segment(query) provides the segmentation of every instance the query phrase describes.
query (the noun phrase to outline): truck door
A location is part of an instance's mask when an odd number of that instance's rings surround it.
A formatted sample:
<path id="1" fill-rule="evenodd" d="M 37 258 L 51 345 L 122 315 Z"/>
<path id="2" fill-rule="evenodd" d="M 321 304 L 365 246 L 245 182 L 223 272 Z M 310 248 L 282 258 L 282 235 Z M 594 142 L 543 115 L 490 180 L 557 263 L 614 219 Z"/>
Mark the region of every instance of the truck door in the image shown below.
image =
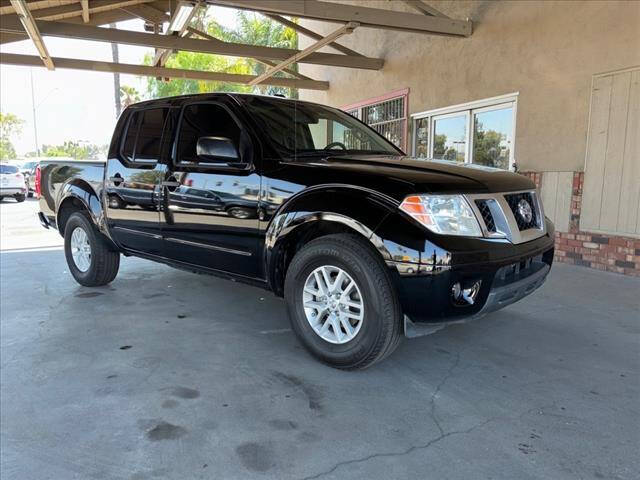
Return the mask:
<path id="1" fill-rule="evenodd" d="M 181 262 L 252 277 L 259 276 L 258 239 L 258 199 L 260 188 L 260 177 L 255 171 L 255 159 L 253 153 L 253 143 L 234 113 L 225 104 L 214 102 L 200 102 L 185 105 L 181 113 L 173 149 L 173 158 L 169 163 L 163 184 L 163 207 L 161 211 L 162 234 L 165 240 L 165 256 Z"/>
<path id="2" fill-rule="evenodd" d="M 118 155 L 108 160 L 105 182 L 105 194 L 107 218 L 111 234 L 116 242 L 126 249 L 157 255 L 163 255 L 163 244 L 160 227 L 160 186 L 167 167 L 161 163 L 163 140 L 163 133 L 170 112 L 170 108 L 148 108 L 134 111 L 130 116 L 123 136 Z"/>

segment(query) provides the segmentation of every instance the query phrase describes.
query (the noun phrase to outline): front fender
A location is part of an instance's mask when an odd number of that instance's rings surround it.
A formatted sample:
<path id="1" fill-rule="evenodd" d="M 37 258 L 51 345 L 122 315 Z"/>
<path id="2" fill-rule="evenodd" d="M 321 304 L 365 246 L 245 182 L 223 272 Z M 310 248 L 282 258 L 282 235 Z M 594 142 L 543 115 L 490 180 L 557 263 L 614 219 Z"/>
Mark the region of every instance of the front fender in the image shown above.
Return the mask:
<path id="1" fill-rule="evenodd" d="M 278 294 L 284 277 L 286 265 L 290 259 L 286 257 L 292 239 L 299 240 L 304 233 L 321 230 L 326 232 L 349 231 L 358 234 L 367 239 L 386 261 L 392 258 L 383 241 L 374 232 L 388 215 L 397 208 L 397 202 L 373 191 L 345 186 L 332 185 L 307 189 L 293 196 L 277 210 L 266 231 L 264 265 L 268 280 L 274 291 Z"/>

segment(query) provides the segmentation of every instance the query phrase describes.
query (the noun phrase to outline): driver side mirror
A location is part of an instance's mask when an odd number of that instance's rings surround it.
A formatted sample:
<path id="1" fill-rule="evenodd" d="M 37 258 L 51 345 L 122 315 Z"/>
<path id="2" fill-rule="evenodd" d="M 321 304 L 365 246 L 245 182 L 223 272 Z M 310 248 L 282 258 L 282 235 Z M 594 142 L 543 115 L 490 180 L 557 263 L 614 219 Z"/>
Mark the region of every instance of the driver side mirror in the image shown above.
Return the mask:
<path id="1" fill-rule="evenodd" d="M 240 162 L 240 157 L 237 149 L 233 142 L 229 138 L 223 137 L 200 137 L 197 142 L 196 150 L 197 156 L 209 161 L 220 162 L 227 162 L 231 163 Z"/>

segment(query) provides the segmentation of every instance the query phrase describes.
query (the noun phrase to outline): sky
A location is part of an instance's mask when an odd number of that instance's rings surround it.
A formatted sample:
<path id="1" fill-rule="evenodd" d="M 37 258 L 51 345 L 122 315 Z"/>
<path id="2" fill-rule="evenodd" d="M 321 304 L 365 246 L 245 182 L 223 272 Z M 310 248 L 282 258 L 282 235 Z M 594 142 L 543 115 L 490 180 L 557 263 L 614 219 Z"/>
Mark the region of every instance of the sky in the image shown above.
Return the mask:
<path id="1" fill-rule="evenodd" d="M 82 141 L 102 145 L 109 143 L 116 122 L 113 74 L 105 73 L 58 69 L 49 72 L 46 68 L 4 65 L 0 66 L 0 112 L 11 113 L 24 120 L 21 136 L 12 138 L 18 157 L 36 150 L 32 100 L 31 75 L 33 76 L 33 93 L 36 115 L 38 143 L 41 150 L 43 144 L 52 145 L 62 144 L 65 140 Z M 106 61 L 112 62 L 111 45 L 107 43 L 49 37 L 45 37 L 45 43 L 51 56 Z M 124 45 L 119 45 L 120 63 L 142 64 L 145 54 L 154 52 L 152 48 Z M 235 26 L 235 10 L 221 7 L 210 7 L 209 14 L 224 26 L 231 27 Z M 0 46 L 0 52 L 38 55 L 31 41 L 27 40 Z M 145 92 L 146 78 L 129 75 L 120 75 L 120 84 L 133 86 L 141 93 Z M 119 29 L 143 31 L 143 20 L 132 20 L 116 24 Z"/>

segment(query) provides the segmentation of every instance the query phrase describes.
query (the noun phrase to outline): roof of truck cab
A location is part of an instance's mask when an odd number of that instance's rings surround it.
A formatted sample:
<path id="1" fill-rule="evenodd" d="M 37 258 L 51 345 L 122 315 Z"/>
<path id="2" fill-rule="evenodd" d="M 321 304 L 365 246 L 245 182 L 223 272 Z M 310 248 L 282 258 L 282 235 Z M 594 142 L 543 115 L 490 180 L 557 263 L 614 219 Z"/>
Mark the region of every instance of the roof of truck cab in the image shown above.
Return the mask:
<path id="1" fill-rule="evenodd" d="M 313 102 L 309 102 L 297 99 L 288 98 L 270 95 L 253 94 L 229 92 L 214 92 L 210 93 L 189 94 L 177 96 L 166 97 L 139 102 L 129 105 L 127 109 L 134 108 L 132 109 L 155 106 L 174 106 L 181 105 L 189 101 L 198 100 L 204 101 L 224 97 L 229 97 L 238 99 L 255 98 L 261 98 L 278 101 L 287 102 L 297 102 L 301 103 L 316 104 Z"/>

